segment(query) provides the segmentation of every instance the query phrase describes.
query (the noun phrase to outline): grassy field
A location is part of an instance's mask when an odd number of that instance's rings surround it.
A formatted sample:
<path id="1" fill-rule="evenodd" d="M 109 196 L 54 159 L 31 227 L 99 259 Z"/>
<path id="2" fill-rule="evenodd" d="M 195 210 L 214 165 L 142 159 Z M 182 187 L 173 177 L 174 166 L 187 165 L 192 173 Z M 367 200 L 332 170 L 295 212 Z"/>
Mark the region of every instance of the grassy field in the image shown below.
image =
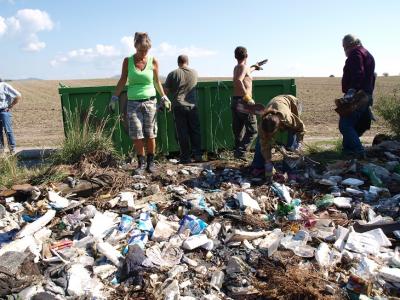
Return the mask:
<path id="1" fill-rule="evenodd" d="M 63 140 L 63 131 L 60 100 L 58 92 L 58 81 L 46 80 L 38 80 L 36 81 L 14 81 L 10 83 L 23 94 L 23 101 L 16 106 L 14 112 L 14 129 L 19 147 L 40 147 L 55 146 Z M 304 102 L 304 112 L 303 117 L 307 130 L 306 141 L 314 141 L 337 140 L 340 136 L 337 126 L 338 116 L 334 111 L 333 99 L 341 97 L 340 78 L 296 78 L 297 94 Z M 400 88 L 400 77 L 379 77 L 376 84 L 375 97 L 375 105 L 379 105 L 379 97 Z M 67 80 L 61 82 L 67 85 L 75 87 L 82 86 L 115 85 L 118 79 L 100 79 L 96 80 Z M 362 138 L 366 142 L 370 142 L 376 133 L 386 131 L 383 122 L 379 121 L 374 123 L 373 128 Z M 216 78 L 208 78 L 204 80 L 216 80 Z"/>

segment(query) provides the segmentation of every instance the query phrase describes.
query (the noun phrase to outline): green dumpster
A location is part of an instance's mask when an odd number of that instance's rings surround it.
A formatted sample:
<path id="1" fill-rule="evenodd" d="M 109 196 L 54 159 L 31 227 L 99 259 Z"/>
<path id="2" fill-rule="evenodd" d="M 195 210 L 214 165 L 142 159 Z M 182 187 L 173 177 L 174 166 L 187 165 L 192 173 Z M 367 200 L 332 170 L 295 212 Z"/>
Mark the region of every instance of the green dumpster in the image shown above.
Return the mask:
<path id="1" fill-rule="evenodd" d="M 213 81 L 209 82 L 199 82 L 197 88 L 202 138 L 202 149 L 208 152 L 217 152 L 224 149 L 232 149 L 234 144 L 233 134 L 231 127 L 231 117 L 230 98 L 232 94 L 232 81 Z M 115 86 L 101 86 L 99 87 L 81 87 L 77 88 L 69 87 L 63 87 L 59 88 L 63 113 L 64 130 L 66 130 L 66 112 L 71 111 L 78 111 L 85 112 L 92 104 L 93 108 L 93 113 L 96 118 L 101 119 L 111 115 L 107 109 L 109 101 L 115 89 Z M 260 103 L 266 104 L 274 97 L 281 94 L 289 94 L 296 95 L 296 87 L 294 79 L 279 79 L 275 80 L 253 80 L 253 98 Z M 158 113 L 158 128 L 157 147 L 159 152 L 166 154 L 179 151 L 172 114 L 167 112 Z M 115 114 L 110 118 L 109 127 L 115 127 L 113 137 L 116 148 L 123 153 L 129 153 L 132 149 L 132 143 L 127 133 L 126 126 L 126 117 L 124 109 L 124 104 L 126 100 L 126 92 L 121 95 L 120 108 L 120 114 Z M 285 139 L 284 133 L 279 138 Z"/>

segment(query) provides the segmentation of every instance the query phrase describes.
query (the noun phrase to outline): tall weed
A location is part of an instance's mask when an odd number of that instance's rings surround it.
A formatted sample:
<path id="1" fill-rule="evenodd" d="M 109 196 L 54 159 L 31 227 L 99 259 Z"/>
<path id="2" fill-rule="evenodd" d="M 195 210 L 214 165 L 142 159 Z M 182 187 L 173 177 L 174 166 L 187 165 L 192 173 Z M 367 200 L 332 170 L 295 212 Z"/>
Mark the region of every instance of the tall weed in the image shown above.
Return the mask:
<path id="1" fill-rule="evenodd" d="M 65 125 L 66 138 L 58 151 L 53 155 L 52 159 L 54 164 L 73 164 L 79 161 L 83 155 L 99 151 L 112 154 L 113 156 L 118 157 L 117 152 L 113 146 L 112 135 L 115 128 L 115 124 L 110 130 L 107 130 L 107 126 L 110 121 L 108 117 L 102 119 L 96 122 L 93 113 L 93 106 L 91 105 L 88 110 L 83 115 L 80 110 L 76 109 L 73 111 L 65 111 L 66 120 Z"/>
<path id="2" fill-rule="evenodd" d="M 375 108 L 376 112 L 382 117 L 390 129 L 396 137 L 400 137 L 400 99 L 399 90 L 395 88 L 393 95 L 389 95 L 381 96 Z"/>

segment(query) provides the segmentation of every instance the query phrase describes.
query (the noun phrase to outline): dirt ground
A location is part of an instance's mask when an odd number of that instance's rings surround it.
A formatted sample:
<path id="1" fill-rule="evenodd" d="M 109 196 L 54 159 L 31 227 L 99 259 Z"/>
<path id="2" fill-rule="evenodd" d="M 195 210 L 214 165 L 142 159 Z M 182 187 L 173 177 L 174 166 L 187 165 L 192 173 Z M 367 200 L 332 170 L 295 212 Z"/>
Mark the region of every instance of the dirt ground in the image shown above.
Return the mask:
<path id="1" fill-rule="evenodd" d="M 51 80 L 37 80 L 33 81 L 15 81 L 10 83 L 23 94 L 23 101 L 14 108 L 14 129 L 19 147 L 51 147 L 56 146 L 63 140 L 63 131 L 60 98 L 58 91 L 59 81 Z M 304 112 L 303 117 L 307 130 L 306 141 L 312 142 L 317 141 L 336 140 L 340 137 L 337 127 L 338 116 L 334 111 L 333 99 L 341 96 L 340 78 L 296 78 L 297 94 L 304 102 Z M 375 93 L 375 105 L 379 105 L 379 96 L 392 93 L 395 88 L 400 88 L 400 77 L 378 77 Z M 118 79 L 99 79 L 97 80 L 66 80 L 61 83 L 74 87 L 83 86 L 115 85 Z M 363 138 L 364 142 L 370 142 L 376 133 L 385 131 L 383 123 L 379 121 L 374 124 L 372 129 Z"/>

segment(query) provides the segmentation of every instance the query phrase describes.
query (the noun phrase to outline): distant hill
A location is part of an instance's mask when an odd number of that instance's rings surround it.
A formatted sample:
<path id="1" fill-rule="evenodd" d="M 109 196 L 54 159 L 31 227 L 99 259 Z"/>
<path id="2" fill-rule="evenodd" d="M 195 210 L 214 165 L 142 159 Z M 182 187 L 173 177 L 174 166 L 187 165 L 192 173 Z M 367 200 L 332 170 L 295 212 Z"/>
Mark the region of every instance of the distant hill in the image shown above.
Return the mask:
<path id="1" fill-rule="evenodd" d="M 40 81 L 44 79 L 32 77 L 27 77 L 29 78 L 18 79 L 10 80 L 11 81 Z"/>

